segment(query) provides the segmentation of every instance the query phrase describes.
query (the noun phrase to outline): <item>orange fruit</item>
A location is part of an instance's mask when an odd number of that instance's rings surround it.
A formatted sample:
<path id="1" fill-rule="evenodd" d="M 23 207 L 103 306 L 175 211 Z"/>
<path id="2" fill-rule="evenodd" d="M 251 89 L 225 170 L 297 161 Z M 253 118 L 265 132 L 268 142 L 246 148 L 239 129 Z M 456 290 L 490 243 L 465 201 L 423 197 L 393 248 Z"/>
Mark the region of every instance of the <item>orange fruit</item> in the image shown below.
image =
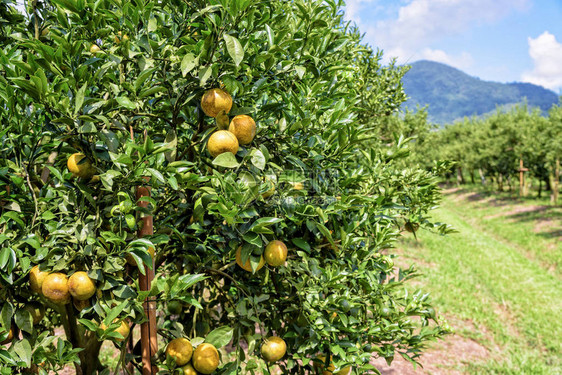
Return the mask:
<path id="1" fill-rule="evenodd" d="M 122 34 L 121 30 L 120 32 L 119 30 L 115 36 L 115 43 L 120 43 L 121 41 L 125 42 L 129 40 L 129 38 L 127 34 Z"/>
<path id="2" fill-rule="evenodd" d="M 230 123 L 228 130 L 235 135 L 238 140 L 239 144 L 244 145 L 251 143 L 255 136 L 256 132 L 256 124 L 254 120 L 250 116 L 246 115 L 238 115 L 233 118 Z"/>
<path id="3" fill-rule="evenodd" d="M 196 371 L 190 363 L 188 363 L 188 364 L 182 367 L 181 366 L 182 375 L 197 375 L 197 373 Z"/>
<path id="4" fill-rule="evenodd" d="M 405 230 L 411 233 L 412 233 L 416 232 L 419 228 L 419 223 L 415 223 L 408 221 L 405 224 Z"/>
<path id="5" fill-rule="evenodd" d="M 90 161 L 86 159 L 85 161 L 81 162 L 86 156 L 81 153 L 75 153 L 70 156 L 67 161 L 67 167 L 70 172 L 76 177 L 86 178 L 90 178 L 94 175 L 95 171 Z"/>
<path id="6" fill-rule="evenodd" d="M 89 51 L 91 52 L 89 53 L 95 54 L 101 52 L 101 51 L 100 47 L 96 44 L 92 44 Z"/>
<path id="7" fill-rule="evenodd" d="M 52 302 L 56 304 L 66 304 L 70 302 L 71 296 L 69 292 L 68 280 L 65 274 L 56 272 L 58 273 L 50 273 L 44 280 L 42 286 L 42 292 L 44 296 Z"/>
<path id="8" fill-rule="evenodd" d="M 95 294 L 96 289 L 94 281 L 90 278 L 86 272 L 82 271 L 78 271 L 71 275 L 68 281 L 69 292 L 75 299 L 80 301 L 87 300 Z"/>
<path id="9" fill-rule="evenodd" d="M 123 338 L 112 338 L 112 340 L 114 340 L 118 342 L 121 342 L 127 338 L 130 332 L 130 327 L 128 322 L 126 319 L 122 321 L 121 322 L 120 326 L 115 329 L 115 332 L 119 333 Z M 109 328 L 102 322 L 100 326 L 101 330 L 106 330 Z M 117 318 L 113 320 L 113 324 L 119 321 Z"/>
<path id="10" fill-rule="evenodd" d="M 291 183 L 291 184 L 294 190 L 303 190 L 304 186 L 302 182 L 295 182 Z"/>
<path id="11" fill-rule="evenodd" d="M 211 135 L 207 143 L 207 148 L 210 154 L 214 157 L 226 152 L 230 152 L 235 155 L 238 152 L 239 144 L 238 140 L 234 134 L 226 130 L 218 130 Z"/>
<path id="12" fill-rule="evenodd" d="M 0 342 L 0 345 L 4 345 L 10 343 L 13 339 L 18 331 L 17 327 L 12 323 L 7 337 L 4 341 Z"/>
<path id="13" fill-rule="evenodd" d="M 131 255 L 127 253 L 125 257 L 127 264 L 134 266 L 137 266 L 137 264 L 134 259 Z M 148 250 L 148 251 L 152 258 L 153 260 L 155 257 L 155 250 L 153 247 L 149 247 Z"/>
<path id="14" fill-rule="evenodd" d="M 286 245 L 281 241 L 276 240 L 269 242 L 265 249 L 264 256 L 266 262 L 271 266 L 279 266 L 284 264 L 286 260 L 288 251 Z"/>
<path id="15" fill-rule="evenodd" d="M 270 188 L 269 189 L 261 194 L 262 196 L 262 198 L 266 199 L 273 195 L 274 194 L 276 189 L 275 186 L 274 182 L 271 179 L 267 178 L 266 179 L 266 186 Z"/>
<path id="16" fill-rule="evenodd" d="M 241 252 L 242 247 L 240 245 L 237 250 L 235 255 L 236 259 L 236 262 L 240 267 L 249 272 L 252 272 L 252 269 L 250 259 L 248 258 L 245 263 L 242 263 L 242 259 Z M 262 268 L 265 264 L 265 260 L 262 255 L 261 257 L 260 255 L 260 260 L 258 265 L 256 268 L 255 272 L 256 272 Z"/>
<path id="17" fill-rule="evenodd" d="M 73 299 L 73 304 L 75 308 L 79 311 L 91 306 L 91 304 L 89 300 L 79 300 Z"/>
<path id="18" fill-rule="evenodd" d="M 335 367 L 332 362 L 330 363 L 327 369 L 322 372 L 323 375 L 350 375 L 352 370 L 351 366 L 348 366 L 344 368 L 339 371 L 334 373 Z M 324 370 L 324 366 L 326 359 L 327 358 L 323 355 L 319 355 L 317 358 L 318 362 L 314 362 L 314 367 L 317 367 Z"/>
<path id="19" fill-rule="evenodd" d="M 29 276 L 29 280 L 30 286 L 33 292 L 41 294 L 42 292 L 42 285 L 44 280 L 48 275 L 50 273 L 39 270 L 39 266 L 37 265 L 30 270 Z"/>
<path id="20" fill-rule="evenodd" d="M 193 348 L 191 343 L 188 339 L 184 338 L 176 338 L 169 342 L 166 348 L 166 357 L 174 360 L 177 366 L 182 366 L 187 364 L 191 360 L 193 353 Z"/>
<path id="21" fill-rule="evenodd" d="M 219 364 L 219 355 L 217 350 L 212 344 L 206 343 L 202 343 L 197 347 L 193 353 L 192 362 L 193 366 L 197 372 L 204 374 L 210 374 L 216 370 Z"/>
<path id="22" fill-rule="evenodd" d="M 213 117 L 217 117 L 218 114 L 223 111 L 227 114 L 232 107 L 232 98 L 228 93 L 223 90 L 216 88 L 209 90 L 205 92 L 201 99 L 201 107 L 204 113 L 208 116 Z"/>
<path id="23" fill-rule="evenodd" d="M 275 362 L 283 358 L 286 353 L 287 347 L 285 341 L 279 337 L 275 336 L 271 336 L 265 340 L 261 347 L 261 354 L 264 359 L 269 362 Z"/>
<path id="24" fill-rule="evenodd" d="M 34 325 L 38 324 L 42 319 L 43 318 L 45 313 L 45 309 L 43 305 L 35 302 L 25 306 L 24 309 L 30 312 L 32 319 Z"/>

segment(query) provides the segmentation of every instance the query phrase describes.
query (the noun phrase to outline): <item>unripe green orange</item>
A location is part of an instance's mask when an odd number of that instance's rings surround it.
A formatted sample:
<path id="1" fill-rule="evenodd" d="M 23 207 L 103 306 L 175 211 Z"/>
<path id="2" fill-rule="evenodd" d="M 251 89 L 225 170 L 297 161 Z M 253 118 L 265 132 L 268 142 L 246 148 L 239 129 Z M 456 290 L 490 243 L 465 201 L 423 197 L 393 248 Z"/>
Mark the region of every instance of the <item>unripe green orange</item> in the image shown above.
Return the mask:
<path id="1" fill-rule="evenodd" d="M 284 264 L 287 258 L 288 251 L 286 245 L 281 241 L 276 240 L 269 242 L 265 249 L 264 256 L 266 262 L 271 266 L 279 266 Z"/>
<path id="2" fill-rule="evenodd" d="M 283 358 L 286 353 L 287 347 L 285 341 L 279 337 L 275 336 L 271 336 L 265 340 L 261 347 L 261 354 L 264 359 L 269 362 L 275 362 Z"/>

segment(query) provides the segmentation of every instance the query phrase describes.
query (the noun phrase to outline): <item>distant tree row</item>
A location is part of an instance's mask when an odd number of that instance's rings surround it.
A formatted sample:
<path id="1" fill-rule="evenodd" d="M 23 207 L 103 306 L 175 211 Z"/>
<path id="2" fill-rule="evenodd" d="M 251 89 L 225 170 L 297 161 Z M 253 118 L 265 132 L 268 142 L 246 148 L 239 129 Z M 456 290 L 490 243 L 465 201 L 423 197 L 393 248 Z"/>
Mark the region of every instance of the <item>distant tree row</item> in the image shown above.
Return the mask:
<path id="1" fill-rule="evenodd" d="M 428 123 L 426 109 L 420 109 L 416 112 L 408 111 L 400 117 L 390 118 L 381 129 L 382 138 L 391 134 L 402 134 L 406 137 L 415 136 L 411 154 L 408 160 L 430 168 L 439 160 L 447 160 L 452 162 L 451 167 L 446 175 L 447 179 L 456 177 L 457 183 L 464 183 L 468 180 L 473 183 L 479 177 L 482 184 L 495 184 L 498 190 L 503 191 L 506 186 L 510 190 L 519 183 L 519 177 L 522 162 L 528 182 L 531 177 L 538 182 L 538 192 L 539 198 L 544 190 L 550 191 L 553 203 L 558 201 L 560 174 L 560 160 L 562 156 L 562 106 L 553 106 L 546 117 L 541 114 L 540 110 L 531 110 L 523 104 L 506 111 L 499 111 L 485 118 L 466 118 L 437 130 L 437 127 Z M 522 190 L 522 194 L 526 194 L 526 184 Z"/>

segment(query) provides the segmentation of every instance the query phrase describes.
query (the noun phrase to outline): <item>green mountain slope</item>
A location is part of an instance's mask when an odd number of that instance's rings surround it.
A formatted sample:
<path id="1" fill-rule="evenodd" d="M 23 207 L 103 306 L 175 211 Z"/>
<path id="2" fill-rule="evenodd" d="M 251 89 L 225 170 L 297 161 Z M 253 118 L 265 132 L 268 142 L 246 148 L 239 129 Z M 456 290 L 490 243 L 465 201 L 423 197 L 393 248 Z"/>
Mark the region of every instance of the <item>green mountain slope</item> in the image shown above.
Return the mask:
<path id="1" fill-rule="evenodd" d="M 555 93 L 540 86 L 528 83 L 501 83 L 481 80 L 445 64 L 429 61 L 419 61 L 411 64 L 411 69 L 404 77 L 404 89 L 409 98 L 405 105 L 411 109 L 415 109 L 417 105 L 423 106 L 428 105 L 429 120 L 438 123 L 449 123 L 464 116 L 481 115 L 495 110 L 497 106 L 510 106 L 521 102 L 526 99 L 529 107 L 539 107 L 545 112 L 554 104 L 558 104 L 558 97 Z"/>

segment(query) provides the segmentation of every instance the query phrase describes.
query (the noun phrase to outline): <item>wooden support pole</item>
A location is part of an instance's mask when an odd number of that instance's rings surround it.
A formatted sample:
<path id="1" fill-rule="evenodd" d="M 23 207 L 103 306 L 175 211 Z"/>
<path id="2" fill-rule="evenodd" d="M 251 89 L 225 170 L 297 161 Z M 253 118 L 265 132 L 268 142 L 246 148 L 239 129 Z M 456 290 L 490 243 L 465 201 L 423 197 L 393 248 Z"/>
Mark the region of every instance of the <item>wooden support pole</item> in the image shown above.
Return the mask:
<path id="1" fill-rule="evenodd" d="M 152 364 L 152 359 L 157 352 L 158 348 L 157 341 L 156 318 L 156 302 L 152 297 L 148 297 L 144 304 L 145 313 L 148 320 L 141 325 L 142 370 L 142 375 L 154 375 L 158 372 L 158 368 Z M 145 275 L 139 274 L 139 282 L 141 290 L 146 291 L 151 290 L 151 284 L 154 278 L 154 269 L 155 265 L 154 258 L 152 258 L 152 268 L 145 267 Z M 144 236 L 153 234 L 153 216 L 147 215 L 142 218 L 142 226 L 137 233 L 139 238 Z M 146 187 L 138 187 L 136 191 L 136 197 L 138 201 L 141 197 L 150 197 L 150 188 Z M 148 207 L 148 202 L 140 201 L 136 203 L 141 207 Z"/>

